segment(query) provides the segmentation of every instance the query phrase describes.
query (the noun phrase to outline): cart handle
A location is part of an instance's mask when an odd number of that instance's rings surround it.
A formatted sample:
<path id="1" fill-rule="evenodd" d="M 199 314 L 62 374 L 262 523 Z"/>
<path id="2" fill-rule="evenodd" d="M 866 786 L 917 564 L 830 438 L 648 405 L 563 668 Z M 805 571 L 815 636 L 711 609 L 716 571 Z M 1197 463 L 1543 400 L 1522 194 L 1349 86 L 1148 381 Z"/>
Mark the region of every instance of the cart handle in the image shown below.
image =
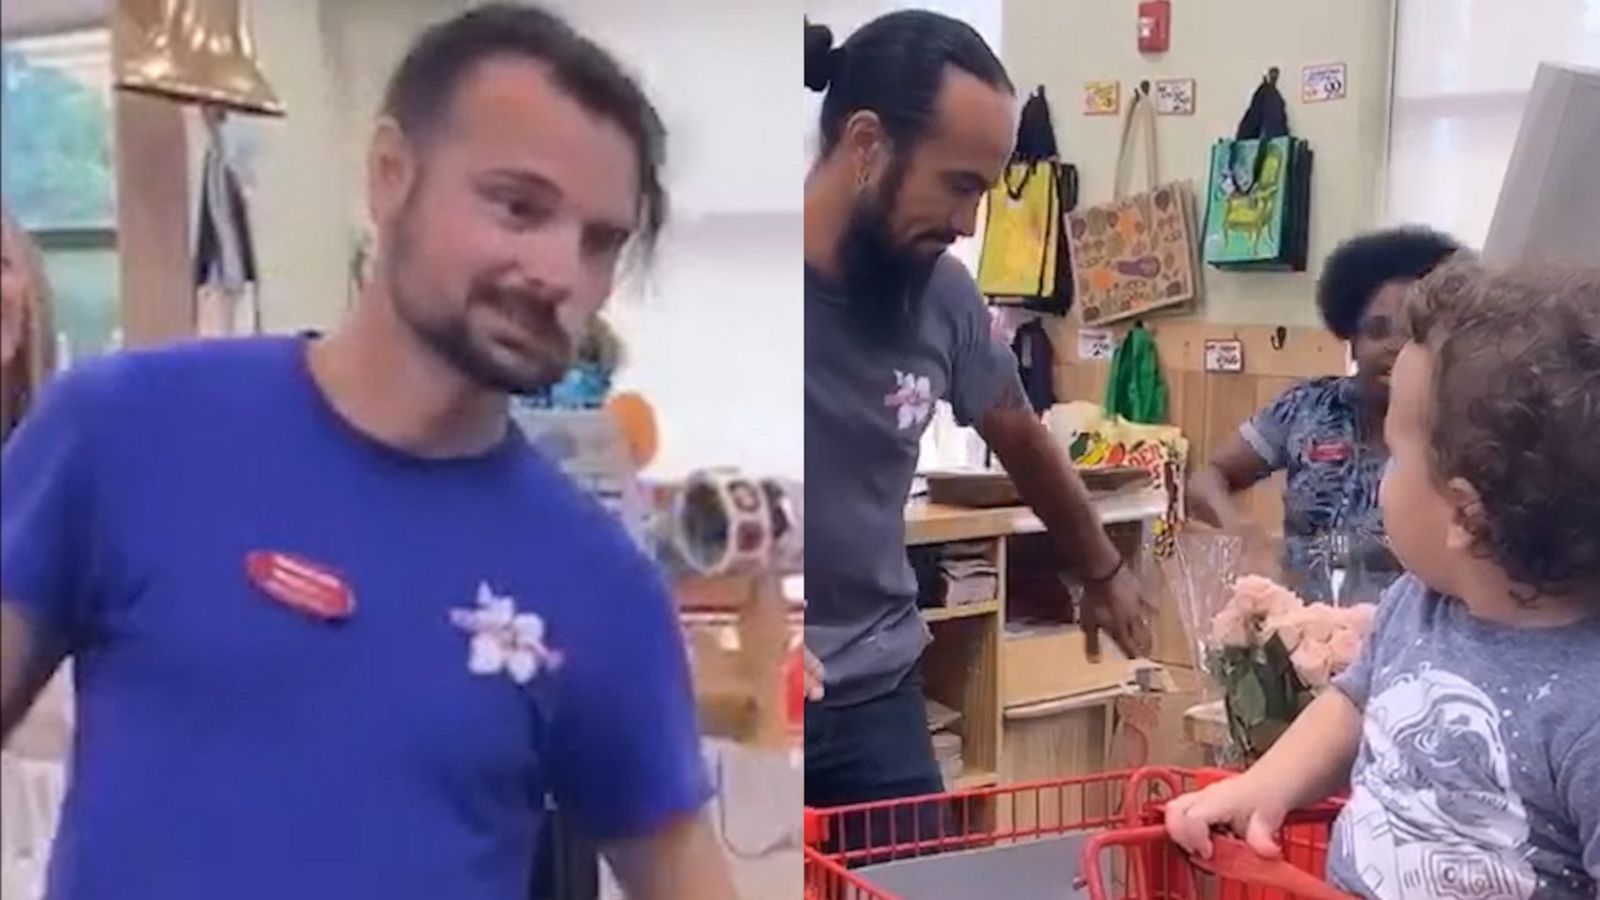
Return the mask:
<path id="1" fill-rule="evenodd" d="M 1264 858 L 1239 839 L 1223 835 L 1212 835 L 1213 852 L 1210 858 L 1204 860 L 1191 856 L 1189 861 L 1197 868 L 1223 878 L 1246 882 L 1251 885 L 1285 891 L 1304 900 L 1356 900 L 1351 895 L 1330 886 L 1320 879 L 1281 859 Z"/>
<path id="2" fill-rule="evenodd" d="M 1190 855 L 1187 860 L 1194 867 L 1219 877 L 1259 887 L 1284 891 L 1304 900 L 1357 900 L 1350 895 L 1331 887 L 1316 877 L 1282 860 L 1261 857 L 1243 841 L 1223 835 L 1213 835 L 1213 855 L 1206 861 Z M 1164 824 L 1140 828 L 1103 832 L 1092 837 L 1083 850 L 1083 879 L 1092 898 L 1103 900 L 1105 882 L 1100 861 L 1106 847 L 1145 844 L 1165 844 L 1169 840 Z"/>

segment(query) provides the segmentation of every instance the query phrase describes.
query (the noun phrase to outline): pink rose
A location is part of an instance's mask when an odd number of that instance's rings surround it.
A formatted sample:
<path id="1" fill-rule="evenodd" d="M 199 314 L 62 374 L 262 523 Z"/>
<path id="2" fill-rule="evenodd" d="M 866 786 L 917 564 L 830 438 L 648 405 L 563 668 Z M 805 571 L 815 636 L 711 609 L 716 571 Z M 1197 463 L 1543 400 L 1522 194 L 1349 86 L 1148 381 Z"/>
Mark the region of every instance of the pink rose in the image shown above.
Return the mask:
<path id="1" fill-rule="evenodd" d="M 1317 643 L 1324 644 L 1330 640 L 1339 618 L 1338 610 L 1325 604 L 1314 603 L 1306 606 L 1301 615 L 1304 640 Z"/>
<path id="2" fill-rule="evenodd" d="M 1232 607 L 1224 609 L 1213 618 L 1211 624 L 1211 640 L 1213 644 L 1225 647 L 1242 648 L 1250 646 L 1250 631 L 1247 620 L 1240 611 Z"/>
<path id="3" fill-rule="evenodd" d="M 1255 575 L 1245 575 L 1236 580 L 1234 587 L 1234 601 L 1249 612 L 1262 617 L 1282 615 L 1299 609 L 1305 604 L 1296 594 L 1270 579 Z"/>
<path id="4" fill-rule="evenodd" d="M 1268 617 L 1263 626 L 1264 638 L 1276 635 L 1291 654 L 1300 644 L 1304 637 L 1303 610 L 1295 610 Z"/>
<path id="5" fill-rule="evenodd" d="M 1329 648 L 1321 642 L 1304 641 L 1291 656 L 1291 661 L 1302 682 L 1308 687 L 1315 689 L 1325 687 L 1329 683 L 1331 663 Z"/>
<path id="6" fill-rule="evenodd" d="M 1341 626 L 1335 630 L 1328 644 L 1331 672 L 1336 674 L 1348 668 L 1359 655 L 1362 647 L 1363 637 L 1352 628 Z"/>
<path id="7" fill-rule="evenodd" d="M 1267 616 L 1275 604 L 1275 593 L 1282 589 L 1269 579 L 1260 576 L 1246 575 L 1236 580 L 1233 589 L 1234 602 L 1246 615 Z"/>

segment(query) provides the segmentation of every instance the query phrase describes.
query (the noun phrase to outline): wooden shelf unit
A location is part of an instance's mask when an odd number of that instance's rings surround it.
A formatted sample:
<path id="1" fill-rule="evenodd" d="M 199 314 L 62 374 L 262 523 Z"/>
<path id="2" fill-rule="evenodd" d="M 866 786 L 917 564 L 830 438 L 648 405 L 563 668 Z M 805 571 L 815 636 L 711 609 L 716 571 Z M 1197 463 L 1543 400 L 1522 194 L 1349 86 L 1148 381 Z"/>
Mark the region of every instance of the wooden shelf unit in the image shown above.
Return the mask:
<path id="1" fill-rule="evenodd" d="M 1064 759 L 1081 772 L 1104 762 L 1111 698 L 1105 690 L 1130 681 L 1139 664 L 1122 658 L 1104 640 L 1101 663 L 1089 663 L 1083 652 L 1083 636 L 1076 626 L 1065 622 L 1019 635 L 1006 635 L 1006 621 L 1013 608 L 1008 586 L 1014 565 L 1013 548 L 1020 541 L 1043 540 L 1042 525 L 1027 509 L 968 509 L 916 503 L 907 510 L 907 545 L 915 547 L 954 543 L 987 542 L 1000 574 L 998 596 L 991 602 L 921 610 L 933 639 L 923 657 L 922 670 L 925 694 L 960 713 L 961 719 L 950 729 L 962 735 L 964 773 L 946 786 L 952 790 L 969 790 L 1077 771 L 1038 771 L 1041 757 L 1049 767 Z M 1114 540 L 1130 559 L 1138 562 L 1147 523 L 1162 514 L 1166 501 L 1158 491 L 1108 497 L 1098 504 Z M 1077 746 L 1046 754 L 1029 750 L 1042 742 L 1025 730 L 1045 718 L 1027 714 L 1027 707 L 1061 700 L 1064 714 L 1074 716 L 1072 729 Z M 1007 733 L 1018 739 L 1014 752 L 1007 752 Z"/>

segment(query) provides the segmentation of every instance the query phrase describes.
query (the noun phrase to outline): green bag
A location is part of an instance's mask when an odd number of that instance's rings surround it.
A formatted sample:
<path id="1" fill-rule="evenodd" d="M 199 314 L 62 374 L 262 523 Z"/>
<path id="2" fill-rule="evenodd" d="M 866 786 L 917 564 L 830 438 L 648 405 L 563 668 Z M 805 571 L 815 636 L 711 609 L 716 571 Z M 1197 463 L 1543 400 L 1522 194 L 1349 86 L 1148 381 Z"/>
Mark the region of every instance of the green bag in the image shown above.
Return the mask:
<path id="1" fill-rule="evenodd" d="M 1285 104 L 1270 75 L 1257 89 L 1233 139 L 1221 139 L 1212 145 L 1203 244 L 1205 261 L 1217 268 L 1241 270 L 1265 269 L 1301 271 L 1305 270 L 1309 227 L 1311 151 L 1306 142 L 1289 134 Z"/>
<path id="2" fill-rule="evenodd" d="M 1156 345 L 1153 336 L 1141 325 L 1134 325 L 1113 355 L 1104 406 L 1107 415 L 1121 417 L 1130 422 L 1141 424 L 1159 424 L 1165 422 L 1167 413 L 1167 390 L 1159 365 Z"/>

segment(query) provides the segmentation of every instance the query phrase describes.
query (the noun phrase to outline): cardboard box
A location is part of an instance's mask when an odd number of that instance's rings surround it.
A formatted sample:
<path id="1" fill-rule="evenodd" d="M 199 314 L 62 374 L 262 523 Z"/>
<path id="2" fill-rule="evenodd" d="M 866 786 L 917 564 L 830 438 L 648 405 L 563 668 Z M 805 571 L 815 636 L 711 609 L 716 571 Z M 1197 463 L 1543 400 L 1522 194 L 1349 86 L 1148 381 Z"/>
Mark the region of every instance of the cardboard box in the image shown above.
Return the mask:
<path id="1" fill-rule="evenodd" d="M 1211 749 L 1188 739 L 1185 728 L 1185 715 L 1193 707 L 1208 700 L 1212 689 L 1206 676 L 1194 669 L 1168 667 L 1153 686 L 1157 689 L 1121 697 L 1115 701 L 1116 717 L 1112 732 L 1109 760 L 1110 767 L 1132 769 L 1147 766 L 1201 767 L 1211 764 Z"/>

